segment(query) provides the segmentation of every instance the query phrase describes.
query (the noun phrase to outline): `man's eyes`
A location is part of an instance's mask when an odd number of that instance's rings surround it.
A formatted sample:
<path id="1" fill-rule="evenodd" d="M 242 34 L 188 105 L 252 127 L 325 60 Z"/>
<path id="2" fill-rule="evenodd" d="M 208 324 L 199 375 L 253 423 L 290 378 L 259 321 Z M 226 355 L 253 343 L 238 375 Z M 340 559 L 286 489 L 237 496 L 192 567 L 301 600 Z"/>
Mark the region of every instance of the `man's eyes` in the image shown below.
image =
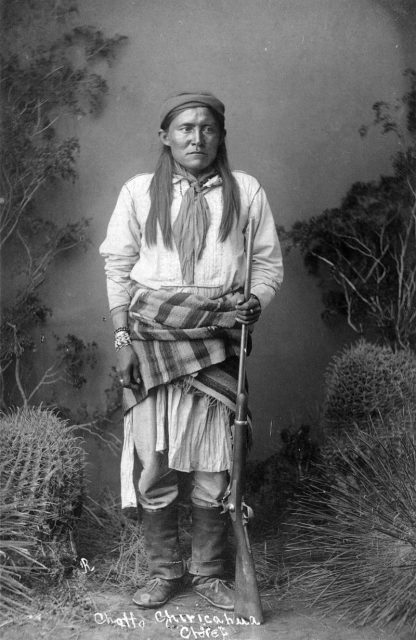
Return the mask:
<path id="1" fill-rule="evenodd" d="M 201 133 L 211 135 L 217 133 L 217 131 L 215 127 L 211 126 L 206 126 L 201 129 Z M 186 133 L 190 133 L 195 129 L 191 126 L 182 126 L 180 129 L 181 132 Z"/>

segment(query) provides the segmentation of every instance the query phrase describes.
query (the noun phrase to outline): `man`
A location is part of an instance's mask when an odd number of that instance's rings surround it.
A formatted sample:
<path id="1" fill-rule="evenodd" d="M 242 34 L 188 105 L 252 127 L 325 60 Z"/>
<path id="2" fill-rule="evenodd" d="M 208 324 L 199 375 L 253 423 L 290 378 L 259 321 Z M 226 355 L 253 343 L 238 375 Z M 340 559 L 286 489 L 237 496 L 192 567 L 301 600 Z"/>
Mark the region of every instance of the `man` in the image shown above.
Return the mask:
<path id="1" fill-rule="evenodd" d="M 122 461 L 122 507 L 142 504 L 145 545 L 149 564 L 150 581 L 132 598 L 139 607 L 157 608 L 165 603 L 179 590 L 186 568 L 179 551 L 176 503 L 178 495 L 178 472 L 192 474 L 192 556 L 188 565 L 195 591 L 217 608 L 233 610 L 233 588 L 223 579 L 226 551 L 228 515 L 222 512 L 222 499 L 227 489 L 232 451 L 231 427 L 235 402 L 238 347 L 241 324 L 253 325 L 279 288 L 283 276 L 281 252 L 267 197 L 257 180 L 247 174 L 230 170 L 225 145 L 224 104 L 209 92 L 180 93 L 168 98 L 162 108 L 159 136 L 163 147 L 154 174 L 140 174 L 124 184 L 100 251 L 105 258 L 108 294 L 114 328 L 119 376 L 124 388 L 125 434 Z M 247 302 L 243 298 L 245 263 L 245 232 L 249 218 L 253 218 L 255 227 L 251 295 Z M 132 483 L 134 453 L 143 466 L 136 492 Z"/>

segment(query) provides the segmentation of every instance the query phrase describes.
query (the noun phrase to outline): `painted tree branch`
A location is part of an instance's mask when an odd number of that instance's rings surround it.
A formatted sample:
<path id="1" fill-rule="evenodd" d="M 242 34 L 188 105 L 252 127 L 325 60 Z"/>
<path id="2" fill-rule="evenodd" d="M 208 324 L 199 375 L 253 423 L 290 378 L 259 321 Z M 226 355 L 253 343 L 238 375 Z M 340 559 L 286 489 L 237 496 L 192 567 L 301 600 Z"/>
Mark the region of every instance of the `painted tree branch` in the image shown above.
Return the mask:
<path id="1" fill-rule="evenodd" d="M 34 327 L 46 322 L 52 311 L 41 299 L 41 289 L 52 263 L 68 251 L 87 246 L 87 221 L 83 219 L 72 222 L 42 219 L 38 196 L 52 186 L 55 190 L 60 181 L 74 181 L 76 177 L 76 161 L 80 144 L 75 137 L 62 137 L 59 124 L 65 119 L 99 113 L 103 106 L 107 87 L 105 79 L 94 65 L 98 61 L 112 62 L 119 47 L 127 38 L 117 35 L 110 38 L 94 27 L 79 25 L 75 0 L 9 0 L 2 11 L 3 25 L 3 38 L 0 46 L 2 106 L 1 135 L 4 152 L 0 175 L 0 246 L 8 255 L 4 276 L 14 285 L 9 304 L 3 302 L 3 319 L 0 346 L 0 369 L 2 381 L 10 386 L 12 366 L 14 370 L 15 385 L 25 406 L 44 388 L 66 379 L 77 388 L 84 383 L 83 364 L 94 364 L 96 344 L 87 344 L 73 335 L 57 341 L 58 352 L 52 363 L 40 376 L 29 392 L 25 387 L 28 383 L 22 380 L 22 371 L 36 372 L 32 362 L 36 349 L 33 334 Z M 3 383 L 1 400 L 4 407 L 6 397 Z M 9 402 L 15 403 L 12 390 Z"/>
<path id="2" fill-rule="evenodd" d="M 355 332 L 376 331 L 392 348 L 416 347 L 416 72 L 408 69 L 405 74 L 410 83 L 410 90 L 392 107 L 383 102 L 376 103 L 373 108 L 375 113 L 373 125 L 380 127 L 383 133 L 394 132 L 401 148 L 393 157 L 393 175 L 379 177 L 378 181 L 352 184 L 339 208 L 328 210 L 308 221 L 295 223 L 287 236 L 292 245 L 299 247 L 306 266 L 312 274 L 318 276 L 324 293 L 325 317 L 331 317 L 338 313 L 344 314 L 349 325 Z M 406 132 L 396 119 L 404 113 L 406 117 Z M 361 127 L 364 136 L 369 127 Z"/>
<path id="3" fill-rule="evenodd" d="M 348 324 L 355 332 L 363 333 L 363 325 L 358 323 L 355 319 L 356 298 L 367 308 L 368 319 L 376 325 L 389 341 L 402 348 L 408 347 L 416 328 L 416 263 L 409 268 L 407 261 L 410 252 L 414 251 L 416 244 L 416 219 L 415 206 L 412 213 L 404 230 L 397 239 L 397 251 L 390 253 L 391 262 L 395 271 L 394 278 L 397 288 L 394 297 L 388 300 L 378 292 L 388 274 L 383 264 L 383 260 L 387 253 L 387 247 L 381 246 L 381 255 L 367 253 L 367 270 L 359 273 L 339 250 L 335 259 L 329 259 L 315 251 L 311 252 L 313 256 L 330 268 L 333 279 L 342 289 L 346 303 Z M 351 270 L 360 284 L 371 285 L 363 289 L 347 275 Z M 384 229 L 379 232 L 381 236 Z"/>

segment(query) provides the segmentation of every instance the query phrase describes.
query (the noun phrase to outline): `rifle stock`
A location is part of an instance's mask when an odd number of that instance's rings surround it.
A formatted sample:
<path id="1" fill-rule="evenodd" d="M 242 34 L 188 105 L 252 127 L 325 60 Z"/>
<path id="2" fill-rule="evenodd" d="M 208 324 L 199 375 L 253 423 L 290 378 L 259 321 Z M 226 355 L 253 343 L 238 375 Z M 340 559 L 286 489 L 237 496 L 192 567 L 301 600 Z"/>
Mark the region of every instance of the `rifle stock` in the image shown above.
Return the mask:
<path id="1" fill-rule="evenodd" d="M 229 512 L 233 527 L 236 549 L 235 584 L 235 601 L 234 612 L 237 617 L 250 619 L 254 617 L 257 623 L 263 623 L 263 613 L 257 584 L 255 567 L 247 531 L 249 509 L 244 502 L 245 472 L 248 426 L 247 416 L 248 412 L 248 399 L 245 382 L 248 332 L 248 326 L 243 324 L 241 333 L 238 387 L 234 425 L 233 452 L 233 460 L 230 485 L 225 507 Z M 246 278 L 244 294 L 246 301 L 249 297 L 251 286 L 251 268 L 253 248 L 253 223 L 251 219 L 248 230 Z"/>
<path id="2" fill-rule="evenodd" d="M 234 422 L 234 453 L 229 502 L 228 507 L 233 527 L 236 549 L 235 576 L 235 599 L 234 612 L 237 617 L 248 618 L 254 618 L 259 623 L 263 623 L 263 613 L 257 584 L 255 567 L 247 531 L 248 521 L 247 507 L 244 503 L 245 465 L 248 426 L 247 417 L 247 396 L 244 392 L 238 395 L 237 402 L 236 418 Z"/>

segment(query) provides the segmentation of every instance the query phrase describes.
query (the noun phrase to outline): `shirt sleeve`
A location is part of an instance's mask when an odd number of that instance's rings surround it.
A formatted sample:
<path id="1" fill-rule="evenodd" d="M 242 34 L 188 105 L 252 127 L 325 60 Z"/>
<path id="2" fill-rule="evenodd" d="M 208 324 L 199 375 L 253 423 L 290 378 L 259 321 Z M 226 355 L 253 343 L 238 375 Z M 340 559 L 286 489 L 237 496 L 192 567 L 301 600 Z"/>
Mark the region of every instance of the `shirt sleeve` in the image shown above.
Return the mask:
<path id="1" fill-rule="evenodd" d="M 140 256 L 141 232 L 139 223 L 135 214 L 134 205 L 131 195 L 126 185 L 124 185 L 119 196 L 108 226 L 106 238 L 99 248 L 100 255 L 104 257 L 107 282 L 107 291 L 110 310 L 128 308 L 131 298 L 131 291 L 132 285 L 130 277 L 131 270 L 138 260 Z"/>
<path id="2" fill-rule="evenodd" d="M 259 298 L 263 310 L 267 307 L 280 287 L 283 280 L 283 264 L 281 246 L 277 235 L 275 222 L 264 189 L 260 186 L 250 205 L 249 217 L 254 219 L 253 263 L 252 267 L 251 292 Z"/>

